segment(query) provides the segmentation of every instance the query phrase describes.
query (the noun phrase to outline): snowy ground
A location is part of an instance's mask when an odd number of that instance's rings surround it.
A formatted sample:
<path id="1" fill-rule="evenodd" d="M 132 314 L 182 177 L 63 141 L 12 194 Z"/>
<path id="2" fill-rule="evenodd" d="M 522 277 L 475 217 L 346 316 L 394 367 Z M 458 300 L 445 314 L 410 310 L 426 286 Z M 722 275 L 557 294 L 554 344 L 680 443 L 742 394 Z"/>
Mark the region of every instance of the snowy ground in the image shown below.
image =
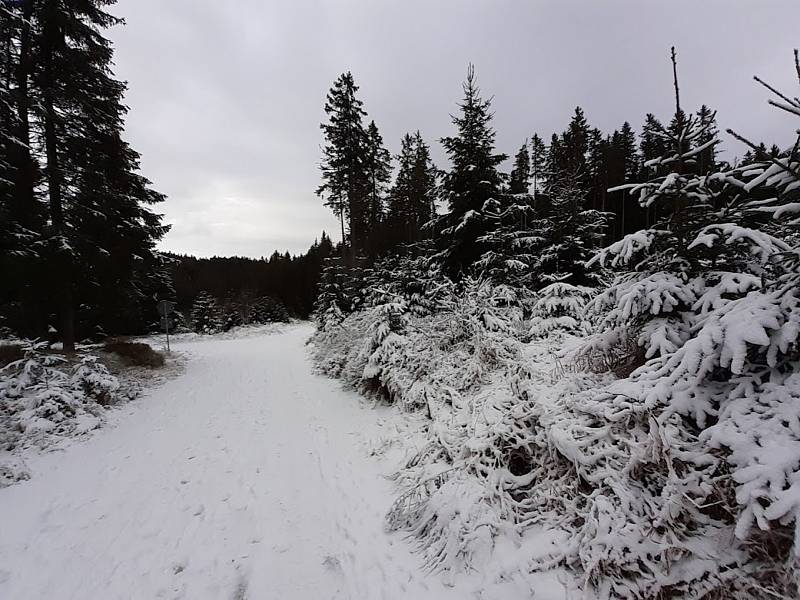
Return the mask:
<path id="1" fill-rule="evenodd" d="M 0 491 L 0 599 L 82 599 L 152 598 L 225 599 L 395 599 L 530 598 L 532 586 L 539 600 L 564 597 L 550 577 L 489 587 L 479 572 L 445 584 L 439 575 L 423 575 L 406 539 L 383 532 L 383 517 L 398 491 L 382 475 L 392 470 L 391 461 L 370 455 L 408 426 L 408 421 L 388 408 L 366 409 L 356 394 L 341 390 L 338 383 L 312 374 L 304 343 L 312 331 L 309 325 L 295 325 L 279 333 L 235 338 L 196 338 L 176 341 L 173 349 L 189 355 L 185 373 L 123 408 L 107 427 L 88 440 L 61 451 L 26 457 L 33 479 Z"/>

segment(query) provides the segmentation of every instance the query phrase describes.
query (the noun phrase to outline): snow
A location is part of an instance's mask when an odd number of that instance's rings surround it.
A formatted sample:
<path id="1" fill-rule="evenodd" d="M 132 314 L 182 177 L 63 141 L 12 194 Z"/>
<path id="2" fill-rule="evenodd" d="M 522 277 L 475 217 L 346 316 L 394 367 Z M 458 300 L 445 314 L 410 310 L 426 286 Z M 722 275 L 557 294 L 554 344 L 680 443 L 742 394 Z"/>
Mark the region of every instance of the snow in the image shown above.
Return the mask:
<path id="1" fill-rule="evenodd" d="M 449 580 L 423 571 L 420 558 L 400 533 L 385 533 L 385 515 L 401 491 L 383 476 L 393 472 L 415 441 L 419 422 L 388 407 L 369 408 L 355 393 L 343 390 L 337 382 L 311 373 L 305 343 L 313 329 L 300 323 L 269 334 L 240 337 L 188 337 L 174 341 L 173 349 L 188 356 L 185 373 L 111 414 L 110 424 L 62 451 L 24 456 L 30 479 L 0 490 L 0 514 L 4 515 L 0 543 L 0 598 L 52 599 L 55 590 L 60 599 L 168 598 L 395 599 L 531 598 L 535 588 L 537 600 L 564 598 L 561 584 L 552 573 L 491 585 L 493 566 Z M 491 559 L 499 570 L 504 562 L 519 562 L 513 555 L 553 543 L 546 537 L 499 543 Z"/>

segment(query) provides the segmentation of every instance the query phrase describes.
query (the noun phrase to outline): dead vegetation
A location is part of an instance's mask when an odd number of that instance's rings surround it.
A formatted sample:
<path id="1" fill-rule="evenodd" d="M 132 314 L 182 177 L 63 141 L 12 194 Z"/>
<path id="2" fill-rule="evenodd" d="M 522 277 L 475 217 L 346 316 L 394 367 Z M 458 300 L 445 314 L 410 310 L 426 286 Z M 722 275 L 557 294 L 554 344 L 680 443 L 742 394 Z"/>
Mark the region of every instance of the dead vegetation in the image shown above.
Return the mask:
<path id="1" fill-rule="evenodd" d="M 129 366 L 137 366 L 155 368 L 160 368 L 164 366 L 165 362 L 164 354 L 153 349 L 150 345 L 140 342 L 132 342 L 125 340 L 111 340 L 104 345 L 104 352 L 115 354 L 120 357 L 123 363 Z"/>

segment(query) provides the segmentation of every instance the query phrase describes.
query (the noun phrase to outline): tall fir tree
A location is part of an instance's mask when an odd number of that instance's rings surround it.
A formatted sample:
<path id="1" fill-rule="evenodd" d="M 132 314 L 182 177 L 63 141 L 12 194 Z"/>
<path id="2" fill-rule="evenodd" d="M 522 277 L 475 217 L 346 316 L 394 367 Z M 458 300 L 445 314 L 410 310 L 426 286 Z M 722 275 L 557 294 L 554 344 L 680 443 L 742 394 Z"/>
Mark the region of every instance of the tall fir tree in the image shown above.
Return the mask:
<path id="1" fill-rule="evenodd" d="M 584 178 L 587 173 L 587 158 L 591 131 L 583 111 L 580 107 L 576 107 L 572 118 L 567 128 L 558 138 L 554 136 L 558 141 L 557 145 L 551 142 L 549 162 L 550 182 L 557 185 L 557 179 L 562 176 L 571 179 L 576 176 Z"/>
<path id="2" fill-rule="evenodd" d="M 166 284 L 163 260 L 153 247 L 167 229 L 148 207 L 164 198 L 151 190 L 147 181 L 138 174 L 138 157 L 121 138 L 125 109 L 122 99 L 126 86 L 114 78 L 112 71 L 113 47 L 102 31 L 122 22 L 105 11 L 111 0 L 83 0 L 79 2 L 21 0 L 13 9 L 4 4 L 4 35 L 10 34 L 7 57 L 14 65 L 3 69 L 3 97 L 13 103 L 9 125 L 15 133 L 15 146 L 7 162 L 11 186 L 3 201 L 18 233 L 22 232 L 33 263 L 28 265 L 35 280 L 15 280 L 16 299 L 38 315 L 22 314 L 16 325 L 27 335 L 44 335 L 50 312 L 58 314 L 57 326 L 65 351 L 73 350 L 76 337 L 109 327 L 121 332 L 142 326 L 143 302 Z M 85 324 L 78 322 L 78 306 L 86 313 Z M 38 162 L 42 165 L 42 180 L 37 175 Z M 39 202 L 40 189 L 47 203 Z"/>
<path id="3" fill-rule="evenodd" d="M 387 210 L 387 223 L 397 242 L 405 242 L 410 236 L 409 230 L 411 219 L 411 211 L 413 188 L 413 172 L 415 160 L 415 146 L 413 137 L 407 133 L 401 140 L 401 151 L 396 157 L 398 165 L 396 177 L 389 194 Z"/>
<path id="4" fill-rule="evenodd" d="M 398 172 L 389 196 L 387 223 L 390 229 L 389 234 L 395 244 L 403 244 L 416 242 L 423 238 L 422 227 L 432 219 L 435 213 L 435 205 L 438 195 L 438 171 L 432 161 L 429 147 L 424 141 L 418 130 L 415 135 L 407 134 L 401 139 L 401 150 L 397 157 L 398 163 Z"/>
<path id="5" fill-rule="evenodd" d="M 365 165 L 368 186 L 367 197 L 367 250 L 373 255 L 377 249 L 377 238 L 380 233 L 380 228 L 385 216 L 385 196 L 391 177 L 391 155 L 383 144 L 383 139 L 374 121 L 371 121 L 366 130 Z"/>
<path id="6" fill-rule="evenodd" d="M 534 197 L 538 194 L 540 187 L 543 182 L 546 165 L 547 148 L 542 139 L 538 134 L 534 134 L 531 139 L 530 160 L 530 173 L 532 180 L 532 192 Z"/>
<path id="7" fill-rule="evenodd" d="M 608 163 L 606 171 L 606 188 L 613 188 L 636 181 L 640 170 L 640 162 L 637 147 L 635 134 L 629 123 L 625 122 L 619 130 L 615 130 L 611 137 L 608 150 Z M 641 207 L 623 191 L 613 191 L 605 193 L 608 199 L 607 210 L 613 214 L 613 224 L 608 231 L 608 242 L 647 225 L 646 220 L 646 211 Z"/>
<path id="8" fill-rule="evenodd" d="M 599 129 L 595 128 L 589 132 L 586 160 L 586 170 L 584 177 L 588 191 L 588 201 L 590 206 L 597 210 L 606 210 L 606 191 L 608 187 L 608 176 L 610 153 L 610 141 Z"/>
<path id="9" fill-rule="evenodd" d="M 549 203 L 545 210 L 537 210 L 537 219 L 533 226 L 534 234 L 541 242 L 531 265 L 534 276 L 534 287 L 539 288 L 555 282 L 565 282 L 577 286 L 595 286 L 599 280 L 598 268 L 586 265 L 601 244 L 606 221 L 604 213 L 587 206 L 589 200 L 587 191 L 576 174 L 571 177 L 564 174 L 548 189 Z"/>
<path id="10" fill-rule="evenodd" d="M 531 165 L 530 164 L 530 156 L 528 150 L 528 142 L 527 139 L 515 156 L 513 168 L 510 174 L 508 191 L 512 194 L 527 194 L 529 190 Z"/>
<path id="11" fill-rule="evenodd" d="M 18 334 L 34 336 L 46 331 L 48 310 L 46 274 L 42 270 L 44 264 L 42 238 L 47 215 L 40 198 L 38 160 L 32 147 L 31 107 L 33 100 L 30 83 L 33 61 L 33 0 L 24 0 L 19 2 L 0 4 L 0 43 L 2 47 L 2 60 L 0 90 L 0 270 L 5 275 L 0 296 L 0 323 L 14 324 Z"/>
<path id="12" fill-rule="evenodd" d="M 414 135 L 414 157 L 412 175 L 412 199 L 413 233 L 410 242 L 418 241 L 425 236 L 422 228 L 436 216 L 436 206 L 439 196 L 439 181 L 440 173 L 432 160 L 430 147 L 424 140 L 419 130 Z"/>
<path id="13" fill-rule="evenodd" d="M 476 217 L 488 200 L 498 198 L 502 189 L 504 177 L 498 170 L 499 165 L 507 159 L 507 155 L 495 153 L 495 131 L 491 126 L 492 114 L 490 110 L 491 101 L 482 99 L 476 82 L 474 66 L 470 64 L 463 88 L 465 97 L 459 105 L 461 114 L 451 117 L 457 131 L 455 135 L 441 140 L 451 164 L 451 168 L 443 177 L 443 191 L 449 212 L 440 219 L 440 235 L 441 251 L 438 255 L 447 274 L 455 278 L 459 278 L 482 253 L 478 240 L 485 232 L 486 221 Z"/>
<path id="14" fill-rule="evenodd" d="M 699 125 L 703 128 L 704 133 L 698 141 L 699 144 L 703 145 L 717 137 L 718 131 L 716 123 L 716 113 L 707 106 L 703 104 L 697 112 L 697 117 L 699 121 Z M 717 161 L 717 150 L 716 145 L 712 145 L 707 147 L 698 154 L 696 161 L 697 165 L 696 170 L 698 174 L 705 175 L 714 172 L 718 169 L 719 165 Z"/>
<path id="15" fill-rule="evenodd" d="M 663 135 L 664 126 L 653 114 L 647 113 L 640 138 L 640 151 L 642 163 L 642 171 L 639 176 L 642 178 L 648 178 L 658 174 L 659 170 L 650 162 L 665 155 L 670 151 L 669 142 Z"/>
<path id="16" fill-rule="evenodd" d="M 317 188 L 317 193 L 339 218 L 343 241 L 350 246 L 351 253 L 355 254 L 364 249 L 369 229 L 369 212 L 368 199 L 369 179 L 366 163 L 367 134 L 361 121 L 366 114 L 362 102 L 355 96 L 358 90 L 351 72 L 346 72 L 337 78 L 327 95 L 324 109 L 329 120 L 321 125 L 325 140 L 321 167 L 323 183 Z"/>

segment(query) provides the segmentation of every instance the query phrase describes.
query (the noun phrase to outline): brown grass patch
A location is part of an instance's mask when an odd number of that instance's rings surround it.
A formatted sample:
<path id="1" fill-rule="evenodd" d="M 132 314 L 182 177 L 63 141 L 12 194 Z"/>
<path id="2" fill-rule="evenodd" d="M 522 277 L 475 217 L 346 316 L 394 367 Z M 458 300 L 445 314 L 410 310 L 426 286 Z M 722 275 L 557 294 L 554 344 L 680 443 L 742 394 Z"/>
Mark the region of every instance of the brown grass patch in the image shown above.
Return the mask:
<path id="1" fill-rule="evenodd" d="M 154 368 L 159 368 L 165 365 L 165 358 L 163 354 L 155 350 L 146 343 L 122 341 L 112 341 L 105 344 L 104 350 L 117 355 L 128 365 L 142 366 Z"/>

